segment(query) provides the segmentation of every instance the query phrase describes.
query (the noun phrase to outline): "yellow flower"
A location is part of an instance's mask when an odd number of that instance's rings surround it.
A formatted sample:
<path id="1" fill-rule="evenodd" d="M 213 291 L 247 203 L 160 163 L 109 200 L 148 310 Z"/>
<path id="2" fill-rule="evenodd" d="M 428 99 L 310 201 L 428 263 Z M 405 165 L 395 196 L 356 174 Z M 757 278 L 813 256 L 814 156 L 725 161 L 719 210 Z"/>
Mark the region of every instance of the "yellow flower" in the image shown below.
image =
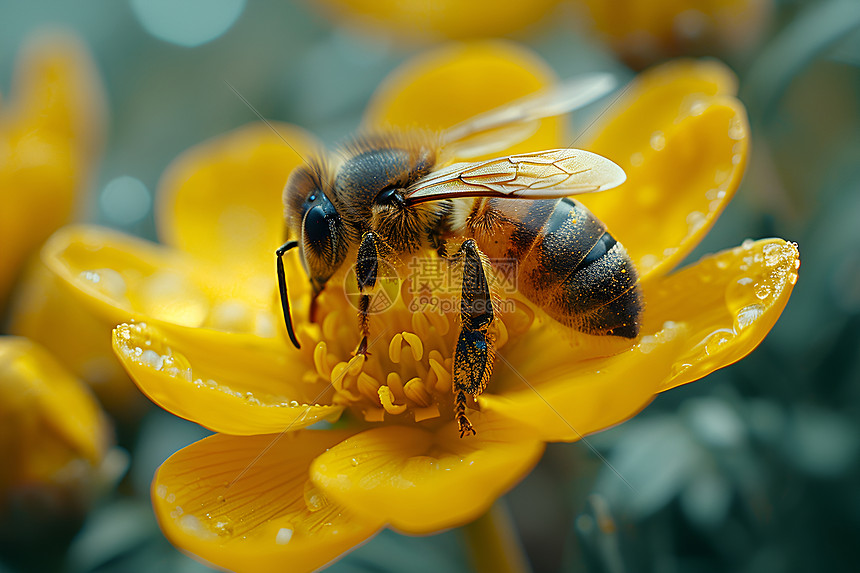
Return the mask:
<path id="1" fill-rule="evenodd" d="M 124 457 L 111 447 L 112 431 L 98 403 L 84 384 L 70 374 L 43 348 L 24 338 L 1 336 L 0 341 L 0 458 L 3 462 L 0 472 L 0 530 L 4 543 L 40 543 L 50 537 L 75 531 L 100 489 L 109 484 L 124 471 Z"/>
<path id="2" fill-rule="evenodd" d="M 334 20 L 339 20 L 373 34 L 382 33 L 407 42 L 426 41 L 448 38 L 461 39 L 502 36 L 519 31 L 541 21 L 561 0 L 535 0 L 528 2 L 517 0 L 471 0 L 467 2 L 456 0 L 435 0 L 431 2 L 420 0 L 324 0 L 311 4 L 320 8 Z"/>
<path id="3" fill-rule="evenodd" d="M 586 20 L 590 17 L 591 24 L 606 37 L 613 49 L 629 64 L 635 68 L 641 68 L 662 59 L 683 55 L 732 54 L 742 53 L 755 45 L 769 22 L 773 0 L 662 0 L 649 2 L 608 0 L 574 0 L 574 4 L 580 4 Z"/>
<path id="4" fill-rule="evenodd" d="M 11 100 L 0 107 L 0 197 L 3 207 L 0 211 L 0 306 L 5 302 L 12 285 L 27 257 L 56 229 L 67 221 L 73 213 L 77 197 L 89 182 L 92 164 L 100 149 L 104 128 L 104 104 L 100 81 L 87 51 L 73 37 L 54 32 L 35 37 L 24 50 L 17 63 Z"/>
<path id="5" fill-rule="evenodd" d="M 294 256 L 286 259 L 301 351 L 290 346 L 279 317 L 272 252 L 284 238 L 280 192 L 288 173 L 316 144 L 295 127 L 277 125 L 289 148 L 264 125 L 252 125 L 203 144 L 179 158 L 162 181 L 158 211 L 163 247 L 93 227 L 68 228 L 55 235 L 42 253 L 47 264 L 98 315 L 127 323 L 114 330 L 114 349 L 143 392 L 165 409 L 219 432 L 174 454 L 159 470 L 152 485 L 154 507 L 164 531 L 173 543 L 219 566 L 242 570 L 314 570 L 387 526 L 418 535 L 473 521 L 535 465 L 547 441 L 573 441 L 632 417 L 661 391 L 695 380 L 746 355 L 762 340 L 784 308 L 796 279 L 799 262 L 796 246 L 777 239 L 749 242 L 667 275 L 697 245 L 738 187 L 748 152 L 748 125 L 731 72 L 716 62 L 680 61 L 643 73 L 605 115 L 596 137 L 576 143 L 613 159 L 627 171 L 628 182 L 616 190 L 582 198 L 627 248 L 640 271 L 646 305 L 641 338 L 634 347 L 610 357 L 595 358 L 568 343 L 566 332 L 522 300 L 498 315 L 496 368 L 489 386 L 469 415 L 479 434 L 461 440 L 452 416 L 451 358 L 459 326 L 453 314 L 409 311 L 407 287 L 388 311 L 372 317 L 370 358 L 351 356 L 358 340 L 355 312 L 338 284 L 331 284 L 318 298 L 319 324 L 308 324 L 309 284 Z M 415 59 L 393 74 L 376 94 L 364 120 L 369 127 L 387 124 L 440 128 L 553 83 L 552 73 L 535 55 L 508 44 L 490 43 L 449 47 Z M 567 146 L 562 120 L 550 117 L 523 146 L 529 151 Z M 321 421 L 338 421 L 331 430 L 305 429 Z"/>

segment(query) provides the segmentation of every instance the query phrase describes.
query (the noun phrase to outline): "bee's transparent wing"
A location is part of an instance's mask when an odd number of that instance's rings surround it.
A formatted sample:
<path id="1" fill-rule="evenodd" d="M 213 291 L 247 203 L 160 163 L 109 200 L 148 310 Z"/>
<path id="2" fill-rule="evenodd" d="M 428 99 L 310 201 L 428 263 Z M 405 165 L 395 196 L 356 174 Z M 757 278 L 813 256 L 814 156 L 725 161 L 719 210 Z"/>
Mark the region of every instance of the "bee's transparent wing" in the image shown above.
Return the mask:
<path id="1" fill-rule="evenodd" d="M 479 162 L 454 164 L 432 173 L 414 183 L 404 193 L 408 205 L 449 198 L 482 196 L 531 199 L 545 199 L 601 191 L 618 186 L 626 180 L 626 175 L 621 167 L 606 158 L 591 152 L 575 149 L 556 149 L 533 153 L 515 155 Z"/>
<path id="2" fill-rule="evenodd" d="M 444 131 L 442 135 L 442 143 L 454 157 L 467 158 L 502 150 L 531 136 L 538 128 L 540 119 L 566 113 L 589 104 L 612 91 L 616 85 L 616 81 L 612 75 L 605 73 L 592 73 L 573 78 L 547 90 L 543 90 L 471 118 Z"/>

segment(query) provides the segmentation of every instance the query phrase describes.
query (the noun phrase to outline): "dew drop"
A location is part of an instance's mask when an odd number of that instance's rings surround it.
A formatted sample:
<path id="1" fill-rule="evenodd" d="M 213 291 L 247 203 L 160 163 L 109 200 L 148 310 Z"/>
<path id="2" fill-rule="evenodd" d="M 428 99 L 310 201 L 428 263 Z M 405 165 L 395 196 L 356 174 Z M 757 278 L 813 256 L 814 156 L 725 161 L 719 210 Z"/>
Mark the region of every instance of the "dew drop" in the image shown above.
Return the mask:
<path id="1" fill-rule="evenodd" d="M 764 284 L 757 284 L 755 290 L 755 296 L 761 300 L 765 300 L 772 294 L 772 289 L 768 285 Z"/>
<path id="2" fill-rule="evenodd" d="M 639 350 L 644 354 L 648 354 L 657 347 L 658 342 L 655 336 L 650 335 L 646 335 L 641 337 L 639 344 Z"/>
<path id="3" fill-rule="evenodd" d="M 688 227 L 688 233 L 692 234 L 699 230 L 705 224 L 706 220 L 706 216 L 702 213 L 698 211 L 692 211 L 687 215 L 686 220 Z"/>
<path id="4" fill-rule="evenodd" d="M 158 353 L 152 350 L 145 350 L 142 354 L 140 358 L 141 362 L 154 369 L 159 370 L 163 367 L 164 363 L 164 357 Z"/>
<path id="5" fill-rule="evenodd" d="M 289 543 L 293 536 L 294 531 L 290 528 L 283 527 L 278 530 L 276 537 L 276 544 L 281 545 L 285 545 Z"/>
<path id="6" fill-rule="evenodd" d="M 726 305 L 731 313 L 747 305 L 753 293 L 753 280 L 749 277 L 743 276 L 729 283 L 726 288 L 725 297 Z"/>
<path id="7" fill-rule="evenodd" d="M 779 245 L 771 243 L 766 245 L 763 248 L 764 260 L 766 267 L 775 267 L 782 259 L 782 249 Z"/>
<path id="8" fill-rule="evenodd" d="M 693 366 L 689 363 L 685 362 L 680 362 L 672 365 L 671 370 L 671 377 L 674 378 L 678 376 Z"/>
<path id="9" fill-rule="evenodd" d="M 210 540 L 216 538 L 215 534 L 204 527 L 198 518 L 192 514 L 185 514 L 179 520 L 179 526 L 187 533 L 192 534 L 200 538 Z"/>
<path id="10" fill-rule="evenodd" d="M 700 115 L 706 110 L 707 106 L 704 101 L 698 100 L 691 105 L 690 110 L 691 115 L 696 116 Z"/>
<path id="11" fill-rule="evenodd" d="M 631 154 L 630 161 L 631 166 L 636 167 L 641 166 L 644 162 L 644 155 L 640 152 L 635 152 Z"/>
<path id="12" fill-rule="evenodd" d="M 172 493 L 167 495 L 166 500 L 169 503 L 174 503 L 175 501 L 175 494 Z"/>
<path id="13" fill-rule="evenodd" d="M 735 319 L 735 330 L 739 332 L 747 328 L 755 322 L 764 313 L 765 307 L 761 304 L 755 303 L 744 307 L 737 312 Z"/>
<path id="14" fill-rule="evenodd" d="M 649 271 L 655 267 L 659 263 L 659 259 L 655 255 L 651 254 L 646 254 L 641 257 L 639 263 L 639 268 L 642 273 Z"/>
<path id="15" fill-rule="evenodd" d="M 730 125 L 728 132 L 728 136 L 732 139 L 738 141 L 744 138 L 745 134 L 745 131 L 741 122 L 737 120 L 733 120 Z"/>
<path id="16" fill-rule="evenodd" d="M 233 522 L 228 518 L 223 516 L 212 526 L 214 531 L 214 532 L 220 536 L 224 537 L 232 535 L 233 531 Z"/>
<path id="17" fill-rule="evenodd" d="M 650 142 L 650 146 L 656 151 L 662 151 L 665 147 L 666 141 L 665 136 L 662 131 L 657 130 L 651 135 Z"/>
<path id="18" fill-rule="evenodd" d="M 316 488 L 312 482 L 309 481 L 305 483 L 304 490 L 304 499 L 307 509 L 312 512 L 318 511 L 323 507 L 325 499 L 320 491 Z"/>
<path id="19" fill-rule="evenodd" d="M 98 291 L 112 298 L 117 299 L 124 297 L 127 290 L 127 285 L 121 274 L 113 269 L 102 268 L 95 270 L 87 270 L 80 273 L 80 278 L 88 282 Z"/>
<path id="20" fill-rule="evenodd" d="M 721 329 L 712 333 L 705 342 L 704 348 L 706 355 L 714 355 L 719 349 L 722 346 L 734 338 L 734 332 L 727 329 Z"/>

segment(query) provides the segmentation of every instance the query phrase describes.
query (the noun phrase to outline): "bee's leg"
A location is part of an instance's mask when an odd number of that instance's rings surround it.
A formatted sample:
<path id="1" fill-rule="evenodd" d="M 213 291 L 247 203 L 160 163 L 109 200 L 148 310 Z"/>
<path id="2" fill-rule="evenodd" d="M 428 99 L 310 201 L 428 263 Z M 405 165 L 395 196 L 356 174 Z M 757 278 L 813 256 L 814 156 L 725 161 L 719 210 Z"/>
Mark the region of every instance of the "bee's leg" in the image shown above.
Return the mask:
<path id="1" fill-rule="evenodd" d="M 462 258 L 463 270 L 462 292 L 460 308 L 461 316 L 461 329 L 456 346 L 453 364 L 453 390 L 455 401 L 455 415 L 461 437 L 476 433 L 465 414 L 466 404 L 466 395 L 477 396 L 485 389 L 492 373 L 494 359 L 493 336 L 489 331 L 494 318 L 491 294 L 485 272 L 481 253 L 473 239 L 468 239 L 462 245 L 454 258 Z"/>
<path id="2" fill-rule="evenodd" d="M 358 250 L 357 260 L 355 268 L 358 287 L 360 294 L 358 306 L 359 327 L 362 337 L 355 353 L 368 356 L 369 317 L 370 297 L 365 291 L 373 289 L 376 285 L 379 262 L 379 252 L 378 243 L 379 239 L 376 233 L 369 231 L 363 234 Z"/>

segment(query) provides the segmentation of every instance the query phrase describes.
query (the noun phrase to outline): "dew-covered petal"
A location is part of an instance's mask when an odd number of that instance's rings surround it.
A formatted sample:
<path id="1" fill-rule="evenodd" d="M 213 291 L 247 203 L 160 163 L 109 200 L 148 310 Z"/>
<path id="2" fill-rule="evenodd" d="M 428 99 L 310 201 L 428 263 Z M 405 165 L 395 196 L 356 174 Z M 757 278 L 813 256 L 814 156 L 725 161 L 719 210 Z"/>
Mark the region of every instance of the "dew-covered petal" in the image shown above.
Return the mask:
<path id="1" fill-rule="evenodd" d="M 478 434 L 461 439 L 454 423 L 444 425 L 432 432 L 415 426 L 388 426 L 369 430 L 353 436 L 319 456 L 311 466 L 312 480 L 332 498 L 339 501 L 360 515 L 380 517 L 397 529 L 414 534 L 427 533 L 469 522 L 485 512 L 495 499 L 509 489 L 533 467 L 543 451 L 543 443 L 524 437 L 509 423 L 495 416 L 474 413 L 469 416 Z"/>
<path id="2" fill-rule="evenodd" d="M 554 74 L 537 54 L 516 45 L 499 41 L 487 41 L 446 46 L 413 58 L 394 71 L 381 86 L 373 97 L 365 113 L 364 124 L 369 128 L 388 126 L 407 128 L 415 127 L 436 130 L 444 129 L 484 112 L 552 85 L 555 81 Z M 529 137 L 503 151 L 495 151 L 488 155 L 495 156 L 561 147 L 566 146 L 564 121 L 558 117 L 541 120 L 538 130 Z"/>
<path id="3" fill-rule="evenodd" d="M 521 30 L 541 20 L 560 0 L 537 0 L 526 3 L 519 0 L 472 0 L 465 2 L 458 0 L 435 0 L 431 3 L 424 0 L 324 0 L 320 3 L 332 18 L 348 22 L 370 34 L 387 34 L 406 42 L 431 41 L 440 38 L 464 39 L 480 37 L 497 37 Z"/>
<path id="4" fill-rule="evenodd" d="M 156 327 L 142 323 L 120 325 L 114 330 L 113 344 L 116 354 L 140 389 L 162 408 L 218 432 L 229 434 L 249 435 L 298 430 L 322 420 L 335 420 L 344 408 L 325 404 L 330 398 L 331 392 L 327 386 L 303 383 L 295 368 L 280 371 L 271 364 L 258 364 L 267 357 L 232 351 L 229 346 L 208 343 L 196 344 L 183 344 L 180 337 L 166 335 Z"/>
<path id="5" fill-rule="evenodd" d="M 162 530 L 171 542 L 213 564 L 235 571 L 314 571 L 375 534 L 382 524 L 379 518 L 357 518 L 351 511 L 330 500 L 308 478 L 308 467 L 313 458 L 348 436 L 346 432 L 308 432 L 243 437 L 215 435 L 195 443 L 171 456 L 158 470 L 152 485 L 153 505 Z"/>
<path id="6" fill-rule="evenodd" d="M 637 413 L 659 392 L 695 380 L 742 358 L 758 345 L 781 314 L 796 281 L 799 257 L 796 245 L 777 239 L 745 243 L 745 245 L 709 257 L 672 275 L 648 284 L 644 291 L 645 309 L 641 339 L 633 348 L 611 357 L 580 361 L 554 329 L 533 330 L 526 341 L 518 345 L 509 345 L 498 355 L 492 387 L 477 399 L 482 408 L 533 428 L 536 434 L 546 440 L 572 441 L 621 422 Z"/>
<path id="7" fill-rule="evenodd" d="M 777 238 L 757 241 L 747 241 L 742 246 L 704 258 L 695 265 L 646 287 L 644 296 L 650 307 L 645 316 L 644 330 L 659 332 L 658 328 L 670 321 L 679 324 L 686 322 L 686 340 L 689 350 L 675 360 L 671 373 L 657 389 L 661 392 L 698 379 L 715 370 L 738 361 L 749 353 L 763 340 L 783 311 L 797 280 L 800 261 L 797 245 Z"/>
<path id="8" fill-rule="evenodd" d="M 614 107 L 620 110 L 585 148 L 610 158 L 624 169 L 628 178 L 624 185 L 611 191 L 582 197 L 582 201 L 608 226 L 614 236 L 624 244 L 642 275 L 661 275 L 670 271 L 695 247 L 714 222 L 733 195 L 742 178 L 748 154 L 748 123 L 743 104 L 729 94 L 734 91 L 734 78 L 724 66 L 715 62 L 682 61 L 659 67 L 639 77 Z"/>
<path id="9" fill-rule="evenodd" d="M 182 252 L 102 228 L 87 226 L 73 226 L 62 229 L 53 235 L 42 250 L 42 259 L 48 268 L 67 283 L 94 312 L 117 324 L 132 319 L 188 327 L 206 328 L 250 335 L 273 348 L 281 346 L 283 332 L 282 319 L 273 312 L 276 302 L 276 281 L 273 268 L 272 277 L 261 277 L 257 284 L 247 284 L 217 265 L 209 265 Z M 291 258 L 288 263 L 291 293 L 299 304 L 306 286 L 297 262 Z"/>
<path id="10" fill-rule="evenodd" d="M 311 135 L 295 126 L 275 122 L 250 124 L 197 145 L 180 155 L 168 168 L 159 185 L 156 210 L 159 238 L 164 242 L 184 250 L 201 259 L 218 264 L 233 276 L 237 282 L 251 280 L 259 276 L 274 276 L 274 252 L 284 241 L 284 212 L 282 194 L 289 172 L 318 152 L 319 145 Z"/>

